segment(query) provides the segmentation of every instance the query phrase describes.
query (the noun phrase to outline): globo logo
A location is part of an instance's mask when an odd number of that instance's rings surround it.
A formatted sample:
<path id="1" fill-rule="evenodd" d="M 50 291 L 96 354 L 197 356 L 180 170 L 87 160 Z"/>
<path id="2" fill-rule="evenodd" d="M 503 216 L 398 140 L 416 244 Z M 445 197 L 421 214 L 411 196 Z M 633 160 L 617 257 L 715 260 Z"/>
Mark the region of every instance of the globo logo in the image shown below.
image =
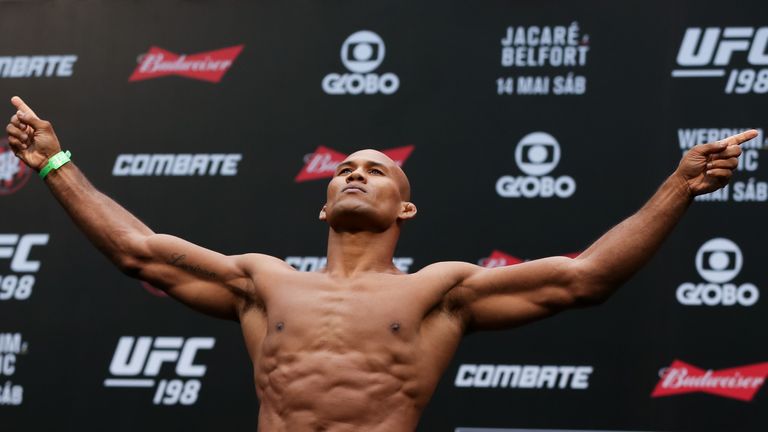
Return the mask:
<path id="1" fill-rule="evenodd" d="M 736 284 L 731 282 L 740 274 L 744 261 L 742 251 L 736 243 L 726 238 L 714 238 L 707 241 L 698 249 L 695 259 L 695 266 L 700 276 L 706 282 L 687 282 L 680 285 L 677 290 L 676 296 L 679 303 L 688 306 L 752 306 L 758 301 L 760 293 L 757 287 L 751 283 Z"/>

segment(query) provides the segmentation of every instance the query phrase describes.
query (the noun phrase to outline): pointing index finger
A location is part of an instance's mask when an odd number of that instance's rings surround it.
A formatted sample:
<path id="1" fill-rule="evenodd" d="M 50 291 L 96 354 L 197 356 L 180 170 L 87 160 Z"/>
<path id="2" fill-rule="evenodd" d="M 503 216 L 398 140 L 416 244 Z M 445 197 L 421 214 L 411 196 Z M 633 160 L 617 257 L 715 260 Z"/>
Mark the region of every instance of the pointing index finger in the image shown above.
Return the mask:
<path id="1" fill-rule="evenodd" d="M 15 96 L 11 98 L 11 102 L 18 110 L 23 112 L 24 113 L 28 113 L 34 116 L 36 116 L 34 112 L 20 97 L 16 96 Z"/>
<path id="2" fill-rule="evenodd" d="M 725 142 L 727 146 L 739 145 L 754 138 L 758 135 L 758 131 L 753 129 L 726 138 L 721 142 Z"/>

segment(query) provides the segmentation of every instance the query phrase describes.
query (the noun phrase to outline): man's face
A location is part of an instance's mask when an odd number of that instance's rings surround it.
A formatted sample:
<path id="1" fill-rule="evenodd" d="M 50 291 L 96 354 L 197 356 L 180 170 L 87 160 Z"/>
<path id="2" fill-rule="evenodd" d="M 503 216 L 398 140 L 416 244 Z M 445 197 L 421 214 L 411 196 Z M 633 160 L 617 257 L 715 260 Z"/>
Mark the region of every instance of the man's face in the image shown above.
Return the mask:
<path id="1" fill-rule="evenodd" d="M 363 150 L 352 154 L 337 166 L 334 176 L 327 187 L 327 202 L 320 216 L 320 220 L 326 220 L 335 230 L 361 230 L 382 231 L 388 228 L 398 220 L 411 217 L 406 207 L 414 205 L 408 202 L 410 191 L 407 178 L 401 169 L 389 157 L 375 150 Z M 415 206 L 412 211 L 415 215 Z"/>

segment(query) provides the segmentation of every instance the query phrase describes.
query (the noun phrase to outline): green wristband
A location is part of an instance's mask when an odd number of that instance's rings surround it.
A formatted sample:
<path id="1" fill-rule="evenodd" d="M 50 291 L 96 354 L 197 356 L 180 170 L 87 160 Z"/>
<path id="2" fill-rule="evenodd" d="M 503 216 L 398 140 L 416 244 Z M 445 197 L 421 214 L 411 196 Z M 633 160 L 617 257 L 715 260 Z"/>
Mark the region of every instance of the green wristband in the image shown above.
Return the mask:
<path id="1" fill-rule="evenodd" d="M 45 167 L 40 170 L 39 175 L 40 178 L 43 179 L 48 175 L 50 171 L 58 169 L 65 164 L 71 161 L 71 151 L 61 151 L 49 158 L 48 162 Z"/>

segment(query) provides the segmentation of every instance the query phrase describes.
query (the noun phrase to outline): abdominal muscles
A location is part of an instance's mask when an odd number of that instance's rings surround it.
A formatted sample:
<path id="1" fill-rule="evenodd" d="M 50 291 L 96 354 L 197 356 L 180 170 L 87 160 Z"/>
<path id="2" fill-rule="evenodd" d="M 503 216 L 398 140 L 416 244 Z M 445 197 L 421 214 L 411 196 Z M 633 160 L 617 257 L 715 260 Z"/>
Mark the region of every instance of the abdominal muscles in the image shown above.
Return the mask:
<path id="1" fill-rule="evenodd" d="M 413 341 L 407 343 L 400 338 L 386 334 L 357 341 L 353 348 L 329 339 L 317 338 L 299 347 L 296 339 L 278 340 L 289 335 L 268 336 L 262 346 L 262 355 L 256 366 L 255 380 L 261 403 L 260 422 L 262 430 L 321 431 L 370 430 L 407 430 L 415 428 L 420 412 L 434 385 L 420 381 Z"/>

